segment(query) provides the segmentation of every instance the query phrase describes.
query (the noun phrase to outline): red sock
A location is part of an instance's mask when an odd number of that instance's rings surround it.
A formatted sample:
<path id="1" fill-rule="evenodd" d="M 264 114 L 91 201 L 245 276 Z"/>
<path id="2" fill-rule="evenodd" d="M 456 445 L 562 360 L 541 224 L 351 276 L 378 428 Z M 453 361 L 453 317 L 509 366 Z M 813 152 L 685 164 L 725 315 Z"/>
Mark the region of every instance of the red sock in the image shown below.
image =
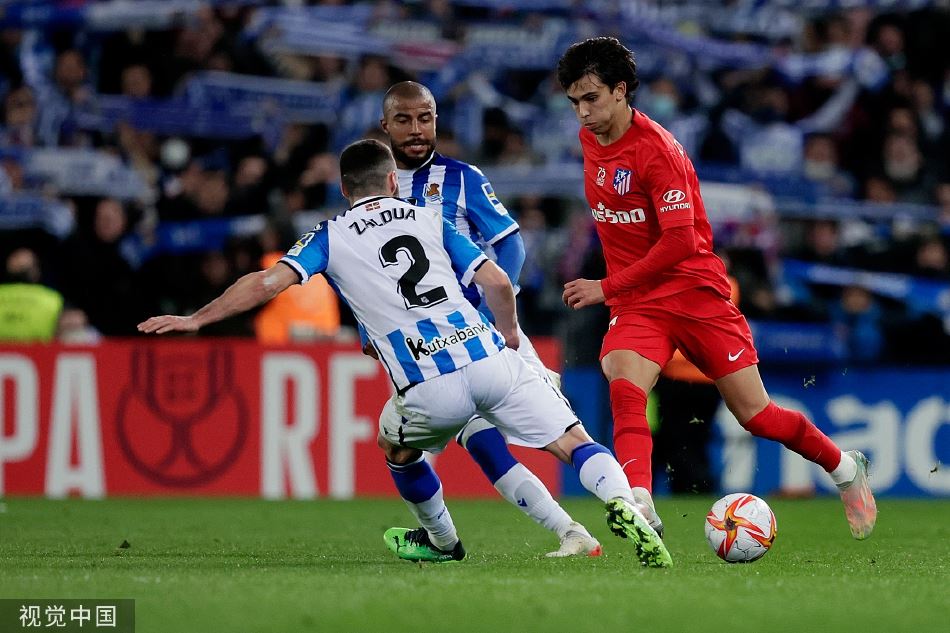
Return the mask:
<path id="1" fill-rule="evenodd" d="M 766 408 L 754 416 L 743 427 L 754 435 L 779 442 L 789 449 L 818 464 L 829 473 L 840 464 L 841 452 L 834 442 L 824 434 L 805 416 L 800 412 L 783 408 L 770 401 Z"/>
<path id="2" fill-rule="evenodd" d="M 653 442 L 646 415 L 647 395 L 638 387 L 626 379 L 616 379 L 610 382 L 610 395 L 614 426 L 614 452 L 621 465 L 631 487 L 642 487 L 652 492 L 651 454 Z"/>

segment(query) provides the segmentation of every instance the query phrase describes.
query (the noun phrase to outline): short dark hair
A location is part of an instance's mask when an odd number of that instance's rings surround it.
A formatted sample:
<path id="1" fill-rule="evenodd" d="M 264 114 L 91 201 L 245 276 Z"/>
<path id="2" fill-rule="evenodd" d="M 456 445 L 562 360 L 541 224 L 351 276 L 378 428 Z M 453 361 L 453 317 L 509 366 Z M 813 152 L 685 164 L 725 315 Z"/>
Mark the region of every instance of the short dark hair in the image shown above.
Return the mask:
<path id="1" fill-rule="evenodd" d="M 349 196 L 378 193 L 386 189 L 388 175 L 397 168 L 392 153 L 388 146 L 375 139 L 364 139 L 351 144 L 344 149 L 341 155 L 339 164 L 342 184 Z"/>
<path id="2" fill-rule="evenodd" d="M 559 83 L 565 91 L 578 80 L 588 74 L 595 75 L 612 90 L 622 81 L 626 83 L 628 103 L 632 103 L 635 92 L 639 85 L 636 64 L 633 53 L 616 38 L 603 36 L 588 39 L 571 45 L 560 58 L 557 67 L 557 75 Z"/>

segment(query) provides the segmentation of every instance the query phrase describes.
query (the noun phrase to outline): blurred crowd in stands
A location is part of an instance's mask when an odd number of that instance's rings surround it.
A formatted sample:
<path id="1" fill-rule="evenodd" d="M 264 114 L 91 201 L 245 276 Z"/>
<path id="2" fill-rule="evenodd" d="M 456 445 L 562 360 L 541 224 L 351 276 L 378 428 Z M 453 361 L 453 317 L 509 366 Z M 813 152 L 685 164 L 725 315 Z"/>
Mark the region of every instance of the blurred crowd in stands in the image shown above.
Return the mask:
<path id="1" fill-rule="evenodd" d="M 770 195 L 771 203 L 739 218 L 707 200 L 719 250 L 740 287 L 741 307 L 752 321 L 828 324 L 847 362 L 946 362 L 950 355 L 950 14 L 941 2 L 910 2 L 911 10 L 884 12 L 872 3 L 810 2 L 811 14 L 784 2 L 671 2 L 532 2 L 530 10 L 513 9 L 519 2 L 420 0 L 353 3 L 198 2 L 167 24 L 91 29 L 81 23 L 35 25 L 0 22 L 0 188 L 4 282 L 0 289 L 0 337 L 91 343 L 103 336 L 134 335 L 136 322 L 153 313 L 191 313 L 244 274 L 272 262 L 307 225 L 342 208 L 335 155 L 344 145 L 363 136 L 378 136 L 382 95 L 396 81 L 412 78 L 431 86 L 439 102 L 439 152 L 474 163 L 492 174 L 522 174 L 515 185 L 496 180 L 495 191 L 520 223 L 528 257 L 520 280 L 523 327 L 530 334 L 563 334 L 569 362 L 589 362 L 607 325 L 603 310 L 571 314 L 559 303 L 562 283 L 604 273 L 583 192 L 547 194 L 546 183 L 580 178 L 577 124 L 552 72 L 558 55 L 574 38 L 615 34 L 637 53 L 643 82 L 634 105 L 672 131 L 688 151 L 712 197 L 712 182 Z M 311 83 L 315 95 L 327 94 L 326 116 L 286 116 L 278 108 L 227 114 L 252 130 L 213 121 L 216 111 L 184 106 L 177 121 L 157 121 L 171 110 L 158 108 L 146 119 L 103 115 L 113 103 L 170 104 L 194 87 L 195 77 L 231 82 L 236 95 L 260 77 Z M 282 305 L 208 328 L 206 335 L 258 336 L 272 343 L 349 335 L 352 319 L 317 281 Z M 357 14 L 372 34 L 321 48 L 291 37 L 281 21 L 300 5 L 327 9 L 312 24 L 348 29 Z M 124 175 L 109 182 L 138 183 L 131 194 L 94 190 L 106 160 L 116 160 Z M 26 337 L 24 310 L 60 315 Z M 68 150 L 80 151 L 79 178 L 57 178 Z M 477 52 L 511 44 L 513 37 L 528 60 Z M 200 235 L 185 248 L 155 248 L 165 238 L 186 242 L 191 231 Z M 788 278 L 791 260 L 800 264 L 806 292 Z M 382 51 L 369 45 L 375 38 L 403 45 Z M 749 58 L 764 50 L 782 67 Z M 214 230 L 196 228 L 194 221 L 221 221 Z M 746 26 L 725 19 L 732 14 L 750 17 Z M 695 50 L 689 38 L 715 48 Z"/>

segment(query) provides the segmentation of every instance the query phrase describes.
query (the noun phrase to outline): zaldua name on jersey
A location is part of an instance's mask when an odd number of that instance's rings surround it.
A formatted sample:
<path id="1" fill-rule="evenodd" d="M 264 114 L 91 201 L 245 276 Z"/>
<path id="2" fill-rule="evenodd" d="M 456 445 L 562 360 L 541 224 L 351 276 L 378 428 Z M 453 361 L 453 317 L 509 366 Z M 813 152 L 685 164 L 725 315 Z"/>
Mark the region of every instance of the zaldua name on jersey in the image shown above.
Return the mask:
<path id="1" fill-rule="evenodd" d="M 415 211 L 413 208 L 397 207 L 392 209 L 384 209 L 374 218 L 360 218 L 349 225 L 349 228 L 355 231 L 358 235 L 362 235 L 368 228 L 383 226 L 394 220 L 415 220 Z M 379 203 L 375 202 L 368 206 L 376 205 L 375 209 L 379 209 Z"/>

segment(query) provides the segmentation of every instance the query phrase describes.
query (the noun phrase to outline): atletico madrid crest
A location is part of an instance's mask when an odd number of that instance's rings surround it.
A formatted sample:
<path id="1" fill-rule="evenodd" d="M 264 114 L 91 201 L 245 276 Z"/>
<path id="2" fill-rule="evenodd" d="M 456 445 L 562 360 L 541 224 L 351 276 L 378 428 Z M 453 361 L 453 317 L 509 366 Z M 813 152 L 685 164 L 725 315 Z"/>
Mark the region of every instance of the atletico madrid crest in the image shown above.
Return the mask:
<path id="1" fill-rule="evenodd" d="M 613 180 L 613 187 L 619 195 L 625 195 L 630 189 L 630 183 L 632 171 L 627 169 L 617 168 Z"/>

